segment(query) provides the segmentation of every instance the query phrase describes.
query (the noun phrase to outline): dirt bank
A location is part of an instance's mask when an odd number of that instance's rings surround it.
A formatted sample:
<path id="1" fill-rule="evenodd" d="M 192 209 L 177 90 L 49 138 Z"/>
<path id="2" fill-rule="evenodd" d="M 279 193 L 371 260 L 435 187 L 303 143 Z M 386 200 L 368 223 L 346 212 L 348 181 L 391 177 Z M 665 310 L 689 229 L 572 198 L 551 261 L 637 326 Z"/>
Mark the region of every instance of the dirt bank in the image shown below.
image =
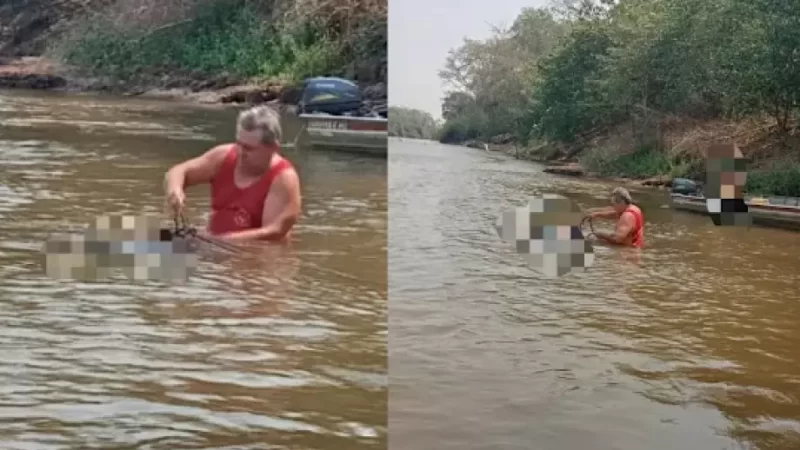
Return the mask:
<path id="1" fill-rule="evenodd" d="M 211 78 L 164 76 L 158 82 L 145 85 L 125 85 L 97 78 L 91 78 L 79 75 L 76 70 L 39 56 L 0 58 L 0 89 L 26 89 L 83 92 L 89 91 L 115 93 L 119 95 L 194 101 L 209 104 L 248 104 L 253 105 L 267 103 L 286 106 L 295 104 L 300 94 L 296 88 L 278 82 L 241 80 L 224 74 Z M 366 102 L 378 106 L 386 104 L 386 86 L 382 83 L 375 83 L 366 86 L 361 90 Z"/>
<path id="2" fill-rule="evenodd" d="M 100 91 L 123 95 L 181 99 L 215 104 L 234 103 L 258 104 L 268 102 L 292 104 L 298 100 L 297 89 L 282 82 L 238 77 L 223 72 L 249 73 L 254 71 L 226 65 L 210 69 L 203 66 L 203 59 L 233 61 L 230 55 L 246 49 L 250 57 L 266 52 L 258 46 L 264 40 L 243 42 L 238 34 L 223 50 L 206 43 L 198 35 L 213 40 L 220 39 L 219 30 L 212 27 L 219 22 L 235 27 L 243 26 L 243 22 L 230 22 L 233 18 L 257 12 L 263 15 L 257 23 L 279 23 L 283 20 L 295 23 L 297 18 L 283 17 L 298 4 L 289 0 L 245 11 L 250 3 L 203 0 L 160 1 L 152 0 L 16 0 L 0 3 L 0 90 L 13 88 L 75 91 Z M 328 69 L 360 82 L 367 105 L 386 105 L 386 54 L 370 40 L 374 35 L 342 36 L 335 43 L 341 51 L 348 37 L 368 48 L 357 55 L 350 54 L 339 69 Z M 81 44 L 80 37 L 91 34 L 91 23 L 134 32 L 129 43 L 140 45 L 142 40 L 178 29 L 183 30 L 163 37 L 162 48 L 154 52 L 152 47 L 141 47 L 150 58 L 146 63 L 119 58 L 128 47 L 112 39 L 123 35 L 109 35 L 113 45 L 102 49 L 103 39 Z M 185 42 L 196 43 L 203 51 L 190 62 L 173 63 L 152 56 Z M 380 8 L 369 8 L 369 3 L 356 3 L 341 13 L 363 18 L 380 17 Z M 86 58 L 78 59 L 83 70 L 65 66 L 59 62 L 71 60 L 65 55 L 79 47 Z M 283 60 L 260 61 L 282 75 L 297 73 L 279 64 L 290 64 Z M 293 52 L 301 62 L 318 55 L 303 46 Z M 114 64 L 132 69 L 119 74 L 108 70 L 108 59 L 117 56 Z M 105 79 L 87 73 L 117 75 Z M 325 8 L 305 13 L 325 15 Z M 334 45 L 332 40 L 318 43 Z M 277 48 L 275 54 L 285 49 Z"/>
<path id="3" fill-rule="evenodd" d="M 665 175 L 640 179 L 635 179 L 623 177 L 609 177 L 589 171 L 577 162 L 566 162 L 550 161 L 540 158 L 535 158 L 525 157 L 525 151 L 519 146 L 512 144 L 495 144 L 485 143 L 488 147 L 489 151 L 503 153 L 518 159 L 527 160 L 545 165 L 543 172 L 559 175 L 580 178 L 609 181 L 624 184 L 650 187 L 657 188 L 667 188 L 671 187 L 673 177 Z M 481 141 L 472 141 L 468 147 L 484 150 L 484 143 Z"/>
<path id="4" fill-rule="evenodd" d="M 782 178 L 781 171 L 800 165 L 800 130 L 793 124 L 790 132 L 782 132 L 773 117 L 765 116 L 738 120 L 695 120 L 683 118 L 666 118 L 652 127 L 639 127 L 629 123 L 602 132 L 570 145 L 542 143 L 526 146 L 507 142 L 507 137 L 502 137 L 503 144 L 487 143 L 489 150 L 502 152 L 519 159 L 545 164 L 544 172 L 567 176 L 593 178 L 653 187 L 669 187 L 674 177 L 688 177 L 702 182 L 705 174 L 705 152 L 709 145 L 716 142 L 736 142 L 748 161 L 747 171 L 754 176 L 775 175 Z M 485 142 L 474 141 L 461 144 L 482 149 Z M 789 185 L 795 182 L 779 179 L 777 184 Z M 779 191 L 787 188 L 777 185 Z M 643 147 L 653 149 L 642 152 Z M 767 191 L 775 188 L 767 185 Z"/>

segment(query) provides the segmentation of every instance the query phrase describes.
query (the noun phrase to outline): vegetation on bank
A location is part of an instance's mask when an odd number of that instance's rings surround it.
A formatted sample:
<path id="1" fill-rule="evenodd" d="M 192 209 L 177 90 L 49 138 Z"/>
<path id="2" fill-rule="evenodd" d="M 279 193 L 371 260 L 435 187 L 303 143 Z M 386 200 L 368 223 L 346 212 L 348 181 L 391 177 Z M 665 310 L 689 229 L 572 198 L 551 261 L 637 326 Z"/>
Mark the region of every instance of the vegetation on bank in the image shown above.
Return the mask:
<path id="1" fill-rule="evenodd" d="M 602 175 L 640 178 L 661 175 L 702 178 L 704 151 L 708 143 L 718 140 L 736 140 L 751 163 L 748 191 L 800 196 L 800 144 L 795 137 L 797 109 L 800 105 L 800 61 L 796 54 L 800 44 L 800 3 L 775 0 L 566 0 L 545 9 L 525 8 L 511 26 L 482 41 L 466 40 L 461 47 L 452 50 L 440 75 L 450 88 L 442 104 L 441 142 L 460 143 L 475 139 L 490 141 L 499 135 L 510 135 L 530 159 L 576 159 L 589 170 Z M 766 162 L 781 160 L 780 170 L 774 170 Z"/>
<path id="2" fill-rule="evenodd" d="M 94 75 L 107 77 L 123 83 L 150 83 L 170 77 L 185 77 L 196 79 L 227 77 L 240 80 L 259 79 L 294 82 L 306 77 L 324 75 L 343 76 L 366 83 L 386 82 L 387 6 L 385 1 L 365 0 L 197 0 L 182 1 L 130 0 L 83 18 L 72 24 L 48 52 L 59 60 Z"/>
<path id="3" fill-rule="evenodd" d="M 439 125 L 431 114 L 420 110 L 403 107 L 390 107 L 388 112 L 389 114 L 389 136 L 398 137 L 433 140 L 438 138 Z"/>

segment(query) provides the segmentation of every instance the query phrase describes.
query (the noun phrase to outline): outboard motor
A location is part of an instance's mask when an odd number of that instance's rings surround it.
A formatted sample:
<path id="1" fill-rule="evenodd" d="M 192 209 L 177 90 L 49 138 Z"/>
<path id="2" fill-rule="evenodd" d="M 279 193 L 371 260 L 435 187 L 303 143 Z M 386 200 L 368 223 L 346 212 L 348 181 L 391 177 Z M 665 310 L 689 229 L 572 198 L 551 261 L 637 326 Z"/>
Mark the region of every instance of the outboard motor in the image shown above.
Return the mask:
<path id="1" fill-rule="evenodd" d="M 319 77 L 305 80 L 299 105 L 300 113 L 322 113 L 334 115 L 342 115 L 358 111 L 362 105 L 362 97 L 359 87 L 354 83 L 346 79 L 331 77 Z"/>
<path id="2" fill-rule="evenodd" d="M 700 187 L 697 183 L 692 180 L 684 178 L 675 178 L 672 182 L 672 186 L 670 192 L 677 194 L 698 196 L 702 195 L 702 191 Z"/>

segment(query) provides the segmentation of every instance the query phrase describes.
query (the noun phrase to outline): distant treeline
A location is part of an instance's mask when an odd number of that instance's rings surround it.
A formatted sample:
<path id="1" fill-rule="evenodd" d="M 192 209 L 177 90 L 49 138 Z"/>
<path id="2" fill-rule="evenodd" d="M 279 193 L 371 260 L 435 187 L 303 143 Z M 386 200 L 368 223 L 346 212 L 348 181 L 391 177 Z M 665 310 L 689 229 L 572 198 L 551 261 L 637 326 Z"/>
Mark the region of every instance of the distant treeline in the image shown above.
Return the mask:
<path id="1" fill-rule="evenodd" d="M 402 107 L 389 107 L 389 136 L 402 137 L 417 139 L 427 139 L 429 140 L 438 139 L 439 135 L 439 126 L 431 114 L 420 110 Z"/>

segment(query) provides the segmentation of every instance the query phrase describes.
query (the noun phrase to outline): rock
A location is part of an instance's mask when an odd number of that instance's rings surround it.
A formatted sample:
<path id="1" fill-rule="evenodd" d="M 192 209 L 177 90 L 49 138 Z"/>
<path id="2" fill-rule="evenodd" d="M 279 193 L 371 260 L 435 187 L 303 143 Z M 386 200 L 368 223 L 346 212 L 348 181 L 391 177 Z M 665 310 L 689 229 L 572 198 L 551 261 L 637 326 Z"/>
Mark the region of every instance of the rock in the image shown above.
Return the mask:
<path id="1" fill-rule="evenodd" d="M 275 84 L 261 85 L 243 85 L 235 86 L 223 89 L 217 92 L 220 103 L 244 103 L 253 105 L 265 103 L 279 98 L 283 87 Z"/>
<path id="2" fill-rule="evenodd" d="M 468 140 L 461 145 L 465 145 L 464 146 L 476 149 L 485 150 L 485 143 L 479 140 Z"/>
<path id="3" fill-rule="evenodd" d="M 641 185 L 646 186 L 669 187 L 671 187 L 672 181 L 672 177 L 664 175 L 665 176 L 659 176 L 646 179 L 641 181 Z"/>
<path id="4" fill-rule="evenodd" d="M 0 73 L 0 88 L 42 89 L 56 89 L 65 87 L 68 81 L 62 77 L 54 75 L 44 74 L 5 73 L 4 73 Z"/>
<path id="5" fill-rule="evenodd" d="M 543 171 L 546 173 L 578 177 L 583 177 L 587 174 L 586 170 L 577 163 L 568 163 L 566 164 L 562 164 L 554 165 L 546 167 Z"/>
<path id="6" fill-rule="evenodd" d="M 0 88 L 46 89 L 55 89 L 64 88 L 67 84 L 66 78 L 55 73 L 56 71 L 54 64 L 42 58 L 32 57 L 25 57 L 21 58 L 5 58 L 0 65 Z"/>
<path id="7" fill-rule="evenodd" d="M 503 134 L 497 135 L 491 138 L 489 141 L 490 144 L 501 145 L 506 145 L 512 143 L 514 140 L 514 136 L 508 132 Z"/>

